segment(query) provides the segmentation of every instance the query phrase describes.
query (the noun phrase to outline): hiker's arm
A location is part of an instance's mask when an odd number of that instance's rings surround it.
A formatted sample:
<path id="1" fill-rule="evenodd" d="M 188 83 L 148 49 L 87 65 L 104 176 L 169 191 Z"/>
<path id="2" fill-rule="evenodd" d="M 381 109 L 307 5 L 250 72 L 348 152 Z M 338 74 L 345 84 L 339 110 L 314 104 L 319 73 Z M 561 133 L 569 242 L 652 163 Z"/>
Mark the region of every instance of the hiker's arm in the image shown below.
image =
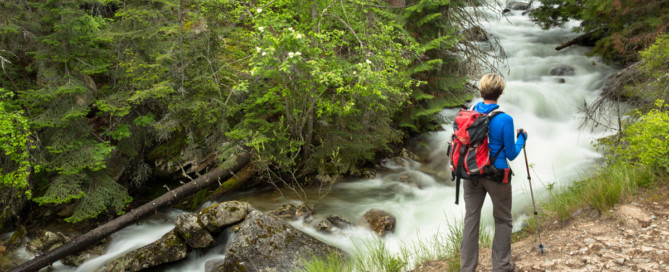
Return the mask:
<path id="1" fill-rule="evenodd" d="M 509 115 L 509 118 L 504 120 L 505 121 L 503 133 L 503 137 L 505 149 L 505 156 L 510 160 L 514 160 L 520 153 L 524 144 L 526 139 L 523 137 L 518 137 L 517 141 L 516 141 L 514 124 L 512 119 Z M 507 147 L 515 147 L 513 148 L 505 148 Z"/>

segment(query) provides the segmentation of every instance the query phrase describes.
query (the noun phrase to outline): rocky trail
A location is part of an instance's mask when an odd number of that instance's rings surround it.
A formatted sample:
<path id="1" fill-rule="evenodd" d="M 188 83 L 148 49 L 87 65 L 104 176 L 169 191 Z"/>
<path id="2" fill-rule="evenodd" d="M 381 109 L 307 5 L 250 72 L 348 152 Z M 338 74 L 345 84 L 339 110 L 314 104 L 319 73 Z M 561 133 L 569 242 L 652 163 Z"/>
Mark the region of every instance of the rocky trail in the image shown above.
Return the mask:
<path id="1" fill-rule="evenodd" d="M 669 199 L 665 185 L 658 193 L 638 197 L 637 201 L 617 205 L 607 213 L 600 215 L 594 210 L 577 212 L 569 222 L 560 223 L 556 221 L 543 224 L 542 229 L 542 242 L 548 249 L 542 254 L 536 249 L 539 243 L 535 232 L 512 244 L 512 260 L 516 266 L 515 271 L 669 271 Z M 491 248 L 481 248 L 478 271 L 491 271 Z M 439 261 L 433 261 L 422 265 L 415 271 L 447 271 L 446 263 Z"/>

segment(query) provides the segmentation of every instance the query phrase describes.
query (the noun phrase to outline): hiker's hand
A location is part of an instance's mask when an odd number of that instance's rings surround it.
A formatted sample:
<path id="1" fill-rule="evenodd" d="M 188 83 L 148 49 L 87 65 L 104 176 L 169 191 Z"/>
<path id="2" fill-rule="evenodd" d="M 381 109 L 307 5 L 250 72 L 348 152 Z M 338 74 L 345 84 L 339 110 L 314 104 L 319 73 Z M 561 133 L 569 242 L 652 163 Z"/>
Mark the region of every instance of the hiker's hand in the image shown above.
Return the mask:
<path id="1" fill-rule="evenodd" d="M 518 129 L 517 132 L 517 138 L 521 136 L 521 134 L 525 141 L 526 139 L 527 141 L 528 134 L 527 136 L 527 132 L 523 129 Z"/>

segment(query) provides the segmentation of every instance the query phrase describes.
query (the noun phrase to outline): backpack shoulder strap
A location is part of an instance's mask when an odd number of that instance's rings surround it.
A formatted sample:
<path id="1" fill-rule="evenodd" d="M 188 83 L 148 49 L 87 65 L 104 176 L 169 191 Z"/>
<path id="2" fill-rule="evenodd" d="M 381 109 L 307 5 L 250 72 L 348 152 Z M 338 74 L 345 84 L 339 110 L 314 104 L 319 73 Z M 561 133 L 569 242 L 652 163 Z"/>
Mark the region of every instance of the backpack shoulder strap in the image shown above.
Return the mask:
<path id="1" fill-rule="evenodd" d="M 487 114 L 489 118 L 490 119 L 494 118 L 497 115 L 501 113 L 504 113 L 504 111 L 498 107 L 497 108 Z"/>

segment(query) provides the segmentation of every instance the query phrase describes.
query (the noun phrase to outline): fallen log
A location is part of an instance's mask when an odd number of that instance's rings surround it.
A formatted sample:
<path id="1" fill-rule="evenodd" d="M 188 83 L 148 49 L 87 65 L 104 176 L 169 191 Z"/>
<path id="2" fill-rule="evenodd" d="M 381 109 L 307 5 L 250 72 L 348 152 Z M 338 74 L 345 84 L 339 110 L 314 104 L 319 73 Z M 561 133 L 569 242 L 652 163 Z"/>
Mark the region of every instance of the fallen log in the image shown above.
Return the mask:
<path id="1" fill-rule="evenodd" d="M 214 183 L 232 176 L 250 162 L 251 155 L 248 152 L 237 156 L 235 165 L 227 169 L 216 168 L 197 178 L 173 190 L 171 190 L 150 202 L 145 204 L 94 229 L 84 234 L 57 248 L 24 263 L 9 272 L 21 272 L 36 271 L 62 258 L 84 249 L 92 245 L 101 239 L 125 227 L 138 221 L 148 215 L 152 214 L 160 208 L 178 203 L 182 199 L 189 196 Z"/>
<path id="2" fill-rule="evenodd" d="M 238 171 L 231 177 L 222 184 L 212 193 L 211 193 L 207 199 L 207 201 L 213 201 L 220 196 L 237 188 L 244 184 L 256 174 L 257 170 L 253 163 L 249 163 L 244 167 Z"/>
<path id="3" fill-rule="evenodd" d="M 559 51 L 560 50 L 575 44 L 581 43 L 586 41 L 590 39 L 594 33 L 595 32 L 591 32 L 579 36 L 567 42 L 556 47 L 555 50 Z"/>

